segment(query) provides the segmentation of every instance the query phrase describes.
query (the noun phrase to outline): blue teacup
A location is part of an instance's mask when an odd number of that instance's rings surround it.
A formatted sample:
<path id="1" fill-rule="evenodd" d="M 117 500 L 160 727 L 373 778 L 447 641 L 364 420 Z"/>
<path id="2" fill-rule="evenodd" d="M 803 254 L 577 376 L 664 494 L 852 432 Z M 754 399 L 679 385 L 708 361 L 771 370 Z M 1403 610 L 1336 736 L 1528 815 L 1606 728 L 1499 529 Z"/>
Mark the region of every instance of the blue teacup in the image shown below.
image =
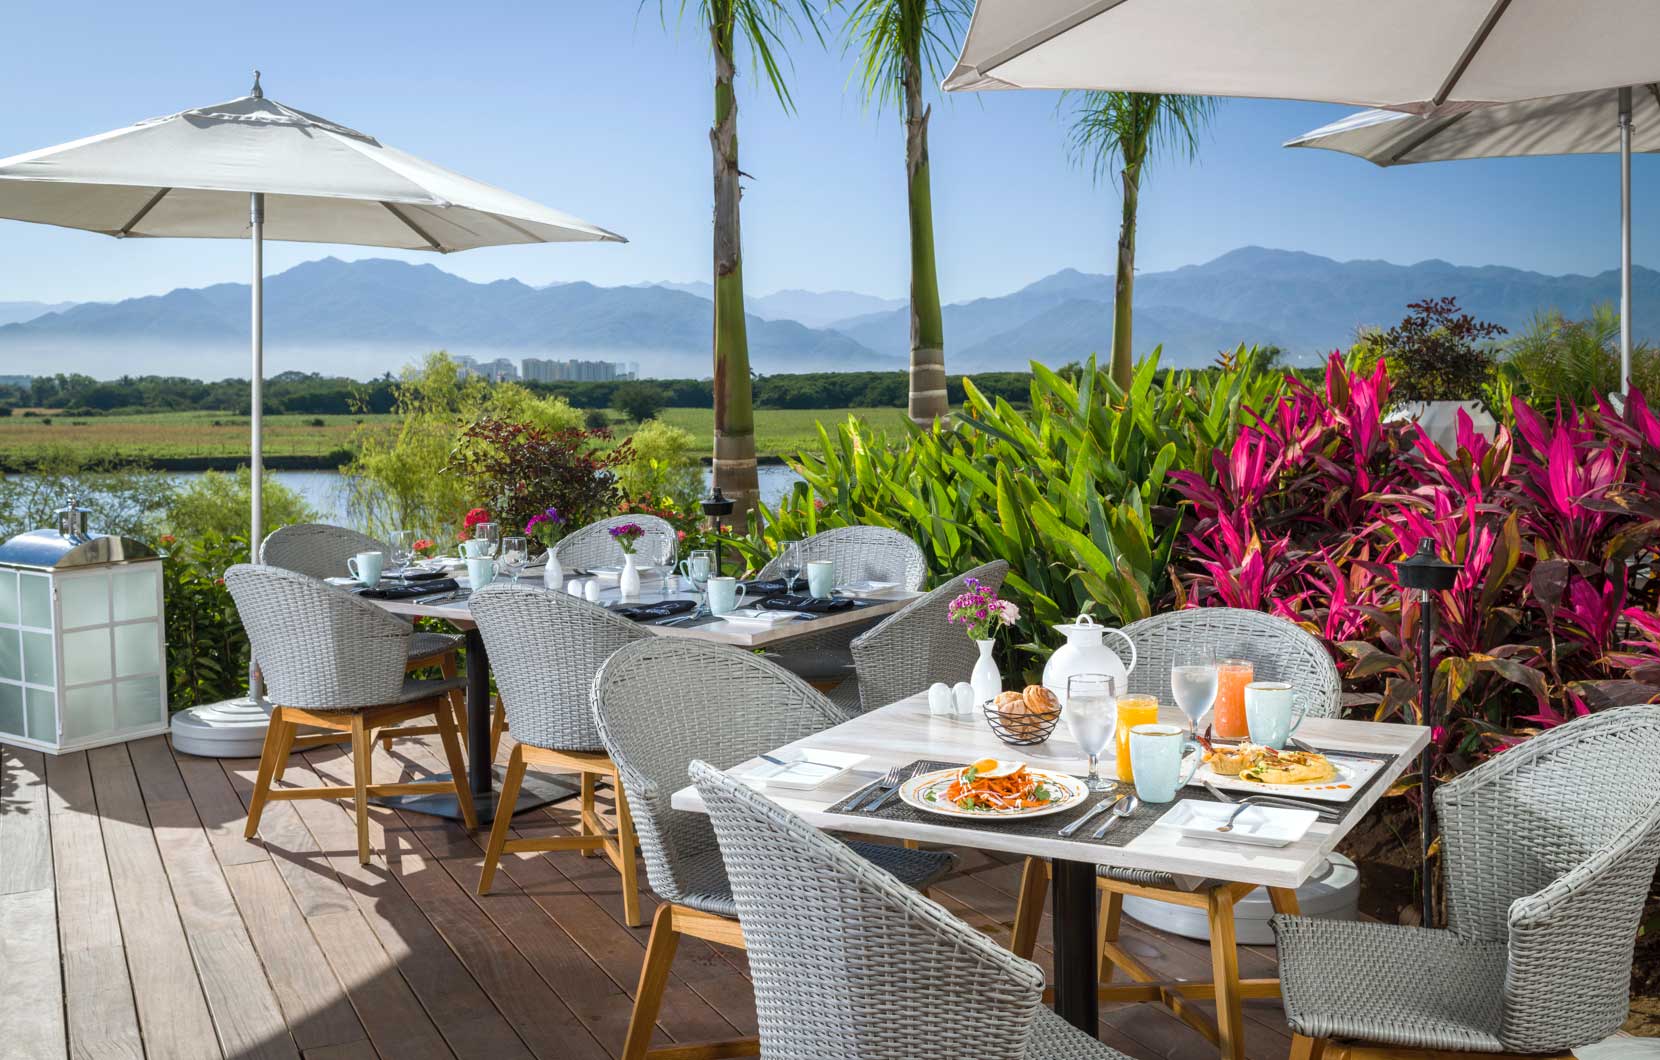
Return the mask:
<path id="1" fill-rule="evenodd" d="M 833 594 L 835 586 L 835 569 L 834 562 L 830 560 L 813 560 L 806 564 L 809 594 L 812 598 L 820 600 L 830 599 Z"/>
<path id="2" fill-rule="evenodd" d="M 346 564 L 349 574 L 366 588 L 374 588 L 381 578 L 384 569 L 385 555 L 379 551 L 365 551 L 348 558 Z"/>
<path id="3" fill-rule="evenodd" d="M 737 582 L 737 578 L 724 577 L 712 577 L 707 580 L 708 606 L 711 613 L 717 615 L 727 614 L 735 610 L 747 594 L 745 587 Z"/>
<path id="4" fill-rule="evenodd" d="M 1184 729 L 1173 725 L 1152 724 L 1136 726 L 1130 730 L 1128 740 L 1135 790 L 1142 801 L 1149 803 L 1168 803 L 1174 799 L 1177 791 L 1189 782 L 1203 760 L 1203 748 L 1195 741 L 1186 737 Z M 1183 757 L 1189 749 L 1194 753 L 1190 756 Z"/>
<path id="5" fill-rule="evenodd" d="M 1243 698 L 1249 736 L 1251 742 L 1278 750 L 1283 749 L 1304 718 L 1306 711 L 1298 708 L 1295 693 L 1291 685 L 1283 682 L 1265 681 L 1253 681 L 1245 686 Z"/>

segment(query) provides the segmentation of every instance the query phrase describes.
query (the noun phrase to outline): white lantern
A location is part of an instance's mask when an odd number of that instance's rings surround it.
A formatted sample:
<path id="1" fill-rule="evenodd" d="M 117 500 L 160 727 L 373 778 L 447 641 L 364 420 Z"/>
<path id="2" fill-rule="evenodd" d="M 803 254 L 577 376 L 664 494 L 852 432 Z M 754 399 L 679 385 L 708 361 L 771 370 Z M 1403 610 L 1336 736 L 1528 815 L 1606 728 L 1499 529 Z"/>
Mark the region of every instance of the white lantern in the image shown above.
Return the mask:
<path id="1" fill-rule="evenodd" d="M 85 512 L 72 501 L 58 513 L 59 527 L 21 534 L 0 545 L 0 742 L 58 754 L 164 733 L 168 723 L 161 558 L 145 543 L 123 537 L 88 534 Z"/>

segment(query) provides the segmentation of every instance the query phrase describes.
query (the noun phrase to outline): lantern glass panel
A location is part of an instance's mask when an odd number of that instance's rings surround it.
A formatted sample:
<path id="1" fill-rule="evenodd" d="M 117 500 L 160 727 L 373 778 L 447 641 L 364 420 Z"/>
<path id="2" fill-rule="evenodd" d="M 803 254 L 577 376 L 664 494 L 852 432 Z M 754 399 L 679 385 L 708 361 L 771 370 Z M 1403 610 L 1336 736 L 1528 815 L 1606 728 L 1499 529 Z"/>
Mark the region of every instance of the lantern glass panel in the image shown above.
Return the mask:
<path id="1" fill-rule="evenodd" d="M 62 627 L 68 629 L 97 625 L 106 625 L 110 620 L 108 576 L 100 574 L 61 578 L 59 584 L 59 597 Z"/>
<path id="2" fill-rule="evenodd" d="M 114 621 L 120 621 L 158 617 L 157 564 L 147 564 L 142 566 L 116 571 L 113 576 Z"/>
<path id="3" fill-rule="evenodd" d="M 26 719 L 27 729 L 26 736 L 31 739 L 56 744 L 58 740 L 55 719 L 55 709 L 54 694 L 50 691 L 28 687 L 25 691 Z"/>
<path id="4" fill-rule="evenodd" d="M 161 721 L 165 713 L 160 680 L 154 677 L 116 681 L 116 727 L 122 729 L 153 725 Z"/>
<path id="5" fill-rule="evenodd" d="M 160 648 L 156 622 L 138 622 L 114 627 L 116 676 L 158 673 L 161 669 Z"/>
<path id="6" fill-rule="evenodd" d="M 53 626 L 50 587 L 50 578 L 46 576 L 19 572 L 19 579 L 21 624 L 39 629 L 49 629 Z"/>
<path id="7" fill-rule="evenodd" d="M 63 683 L 67 685 L 109 680 L 111 676 L 110 627 L 102 627 L 63 634 Z"/>
<path id="8" fill-rule="evenodd" d="M 17 590 L 18 576 L 15 571 L 0 570 L 0 624 L 18 624 L 18 609 Z"/>
<path id="9" fill-rule="evenodd" d="M 55 683 L 55 669 L 53 657 L 53 644 L 51 634 L 25 631 L 21 633 L 24 668 L 24 678 L 28 683 L 50 686 Z"/>
<path id="10" fill-rule="evenodd" d="M 18 685 L 0 683 L 0 735 L 24 736 L 23 688 Z"/>
<path id="11" fill-rule="evenodd" d="M 11 629 L 0 629 L 0 680 L 23 681 L 20 639 L 18 631 Z"/>
<path id="12" fill-rule="evenodd" d="M 65 741 L 107 733 L 114 726 L 115 716 L 112 686 L 106 683 L 70 689 L 64 692 L 63 737 Z"/>

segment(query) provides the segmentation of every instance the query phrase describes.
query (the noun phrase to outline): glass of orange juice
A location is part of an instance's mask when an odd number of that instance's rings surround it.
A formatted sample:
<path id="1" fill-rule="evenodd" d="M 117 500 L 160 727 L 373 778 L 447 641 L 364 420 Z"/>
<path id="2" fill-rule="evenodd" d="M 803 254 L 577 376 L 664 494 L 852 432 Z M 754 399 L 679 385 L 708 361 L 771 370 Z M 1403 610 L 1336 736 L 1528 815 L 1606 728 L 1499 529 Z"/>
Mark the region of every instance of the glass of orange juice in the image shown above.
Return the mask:
<path id="1" fill-rule="evenodd" d="M 1133 783 L 1133 777 L 1128 742 L 1129 732 L 1134 726 L 1157 723 L 1159 704 L 1153 695 L 1127 695 L 1117 700 L 1115 741 L 1116 775 L 1118 780 L 1125 783 Z"/>
<path id="2" fill-rule="evenodd" d="M 1244 705 L 1244 687 L 1254 680 L 1254 666 L 1249 660 L 1223 659 L 1217 661 L 1217 691 L 1214 708 L 1213 724 L 1215 736 L 1222 739 L 1237 740 L 1247 739 L 1249 734 Z"/>

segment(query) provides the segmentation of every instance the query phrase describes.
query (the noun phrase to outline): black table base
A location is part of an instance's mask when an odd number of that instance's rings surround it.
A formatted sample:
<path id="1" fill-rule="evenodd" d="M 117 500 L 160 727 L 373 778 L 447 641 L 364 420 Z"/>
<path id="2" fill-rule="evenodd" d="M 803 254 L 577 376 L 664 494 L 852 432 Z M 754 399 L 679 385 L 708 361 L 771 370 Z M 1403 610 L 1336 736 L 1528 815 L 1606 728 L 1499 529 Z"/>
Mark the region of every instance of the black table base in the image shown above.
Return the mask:
<path id="1" fill-rule="evenodd" d="M 579 784 L 528 772 L 524 777 L 512 814 L 517 814 L 568 798 L 578 793 Z M 377 805 L 459 821 L 463 818 L 455 795 L 432 794 L 426 795 L 375 796 L 368 801 Z M 475 788 L 473 799 L 480 826 L 487 826 L 500 810 L 494 783 L 486 793 L 480 794 Z M 452 775 L 446 772 L 422 779 L 449 780 Z M 495 767 L 493 781 L 505 775 L 505 767 Z"/>
<path id="2" fill-rule="evenodd" d="M 1094 864 L 1056 859 L 1051 864 L 1052 887 L 1051 906 L 1053 937 L 1055 1011 L 1061 1018 L 1093 1037 L 1097 1036 L 1099 1023 L 1097 932 L 1097 869 Z"/>

